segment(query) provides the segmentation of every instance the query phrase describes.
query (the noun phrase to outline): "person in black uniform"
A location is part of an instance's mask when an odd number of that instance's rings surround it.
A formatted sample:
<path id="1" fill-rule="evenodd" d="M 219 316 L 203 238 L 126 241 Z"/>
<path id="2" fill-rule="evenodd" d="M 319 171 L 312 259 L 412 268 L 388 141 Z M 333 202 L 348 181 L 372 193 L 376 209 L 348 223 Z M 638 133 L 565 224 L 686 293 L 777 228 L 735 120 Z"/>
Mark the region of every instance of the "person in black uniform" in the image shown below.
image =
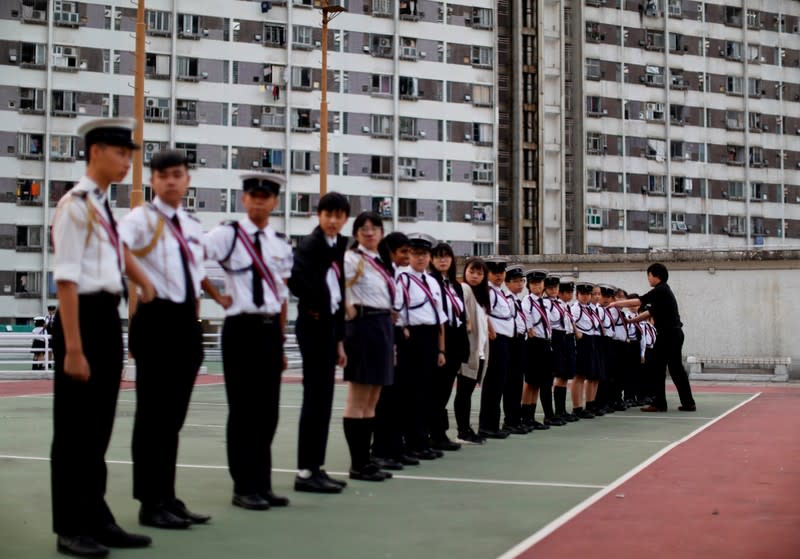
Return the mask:
<path id="1" fill-rule="evenodd" d="M 202 332 L 198 316 L 198 298 L 201 282 L 206 276 L 203 264 L 202 225 L 182 208 L 182 201 L 189 187 L 188 161 L 181 151 L 161 151 L 151 158 L 151 184 L 156 195 L 151 202 L 134 208 L 120 223 L 120 239 L 147 274 L 158 294 L 155 300 L 139 304 L 131 321 L 129 332 L 129 348 L 136 361 L 136 390 L 137 400 L 132 442 L 134 495 L 141 503 L 139 518 L 141 524 L 160 528 L 177 529 L 207 522 L 210 516 L 191 512 L 175 494 L 176 464 L 180 432 L 186 416 L 195 380 L 203 358 Z"/>
<path id="2" fill-rule="evenodd" d="M 336 365 L 343 366 L 347 363 L 344 348 L 344 257 L 347 241 L 340 233 L 349 216 L 350 206 L 346 197 L 336 192 L 329 192 L 320 198 L 317 209 L 319 225 L 299 243 L 294 254 L 294 262 L 288 287 L 299 300 L 296 333 L 303 364 L 303 400 L 298 433 L 298 471 L 294 486 L 296 491 L 323 493 L 339 493 L 346 485 L 345 481 L 331 479 L 322 467 L 325 461 L 334 390 Z"/>
<path id="3" fill-rule="evenodd" d="M 677 301 L 667 282 L 669 277 L 667 267 L 660 263 L 654 263 L 647 268 L 647 278 L 652 290 L 638 298 L 611 302 L 610 306 L 618 307 L 637 306 L 643 307 L 649 305 L 649 309 L 639 315 L 635 320 L 640 321 L 652 317 L 658 332 L 654 348 L 653 374 L 656 381 L 654 400 L 652 405 L 641 408 L 644 412 L 667 412 L 667 404 L 664 381 L 667 368 L 678 393 L 681 403 L 679 411 L 696 412 L 696 406 L 687 374 L 682 362 L 682 350 L 684 338 Z"/>
<path id="4" fill-rule="evenodd" d="M 528 434 L 532 430 L 523 421 L 522 403 L 524 375 L 527 363 L 525 352 L 526 339 L 530 318 L 523 309 L 521 299 L 524 288 L 525 276 L 521 264 L 507 267 L 505 277 L 505 294 L 509 303 L 514 306 L 514 331 L 509 343 L 509 363 L 503 395 L 503 403 L 504 418 L 502 430 L 511 434 L 520 435 Z"/>
<path id="5" fill-rule="evenodd" d="M 292 250 L 285 237 L 270 227 L 269 216 L 278 204 L 283 177 L 270 174 L 243 175 L 243 201 L 247 214 L 243 219 L 217 226 L 204 236 L 206 257 L 218 261 L 226 272 L 225 281 L 226 292 L 233 298 L 227 310 L 222 332 L 222 352 L 226 394 L 229 408 L 227 427 L 227 450 L 230 473 L 234 483 L 232 505 L 251 510 L 262 510 L 289 505 L 288 498 L 273 493 L 271 475 L 272 461 L 271 446 L 278 423 L 281 375 L 287 364 L 283 349 L 288 305 L 288 281 L 292 266 Z"/>
<path id="6" fill-rule="evenodd" d="M 554 415 L 552 404 L 552 351 L 551 344 L 552 330 L 544 297 L 544 281 L 548 274 L 545 270 L 530 270 L 526 275 L 529 294 L 525 299 L 523 307 L 529 318 L 529 330 L 526 342 L 527 358 L 522 405 L 523 420 L 531 429 L 548 430 Z M 541 402 L 546 422 L 541 423 L 535 419 L 537 397 Z"/>
<path id="7" fill-rule="evenodd" d="M 142 301 L 151 301 L 155 293 L 149 280 L 130 255 L 120 245 L 115 222 L 106 194 L 111 183 L 122 181 L 130 168 L 131 151 L 139 148 L 131 139 L 133 119 L 101 119 L 87 122 L 78 131 L 84 138 L 87 164 L 85 176 L 59 202 L 53 219 L 54 271 L 59 307 L 53 323 L 54 383 L 53 437 L 51 455 L 53 526 L 59 551 L 69 555 L 100 557 L 108 554 L 108 547 L 143 547 L 151 544 L 150 537 L 127 533 L 118 526 L 105 500 L 107 470 L 104 457 L 111 437 L 123 364 L 123 350 L 119 303 L 126 289 L 122 275 L 123 261 L 128 276 L 142 287 Z"/>
<path id="8" fill-rule="evenodd" d="M 449 425 L 447 406 L 451 396 L 456 377 L 462 365 L 469 358 L 469 341 L 467 335 L 466 316 L 463 289 L 456 277 L 456 261 L 452 247 L 443 241 L 433 246 L 430 274 L 439 285 L 441 296 L 441 305 L 447 320 L 445 326 L 445 365 L 438 369 L 433 386 L 430 413 L 428 420 L 432 448 L 436 450 L 451 451 L 460 449 L 461 445 L 449 439 L 447 432 Z"/>

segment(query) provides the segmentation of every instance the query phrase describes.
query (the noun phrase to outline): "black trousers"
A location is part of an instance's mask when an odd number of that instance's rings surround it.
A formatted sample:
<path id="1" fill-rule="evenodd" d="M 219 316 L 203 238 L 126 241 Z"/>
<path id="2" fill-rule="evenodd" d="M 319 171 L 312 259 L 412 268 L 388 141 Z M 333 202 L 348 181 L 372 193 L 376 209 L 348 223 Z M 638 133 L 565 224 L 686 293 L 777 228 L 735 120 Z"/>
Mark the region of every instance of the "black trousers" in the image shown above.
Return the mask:
<path id="1" fill-rule="evenodd" d="M 337 358 L 337 335 L 335 323 L 332 317 L 321 317 L 316 319 L 302 312 L 296 321 L 296 334 L 303 361 L 303 399 L 299 423 L 297 461 L 298 469 L 319 470 L 324 464 L 329 432 L 335 381 L 335 370 Z"/>
<path id="2" fill-rule="evenodd" d="M 403 335 L 398 343 L 398 364 L 400 375 L 395 383 L 399 391 L 402 419 L 402 429 L 406 451 L 421 451 L 430 447 L 429 435 L 426 428 L 426 419 L 430 404 L 434 382 L 434 376 L 437 372 L 438 345 L 439 325 L 419 325 L 407 327 L 411 335 L 407 340 Z"/>
<path id="3" fill-rule="evenodd" d="M 497 333 L 496 339 L 490 341 L 489 359 L 486 373 L 482 384 L 481 397 L 481 406 L 479 416 L 479 430 L 496 431 L 500 429 L 500 405 L 506 381 L 506 375 L 509 368 L 509 346 L 512 338 Z"/>
<path id="4" fill-rule="evenodd" d="M 504 416 L 504 423 L 508 425 L 515 426 L 519 425 L 522 420 L 522 411 L 521 404 L 523 388 L 523 380 L 526 363 L 526 349 L 524 336 L 517 336 L 509 340 L 508 349 L 509 361 L 503 393 L 502 403 Z"/>
<path id="5" fill-rule="evenodd" d="M 655 382 L 654 389 L 654 406 L 665 410 L 667 406 L 665 380 L 667 368 L 678 393 L 682 406 L 691 406 L 695 405 L 687 373 L 682 362 L 682 348 L 684 340 L 684 335 L 681 328 L 659 330 L 654 349 L 653 377 Z"/>
<path id="6" fill-rule="evenodd" d="M 395 365 L 394 384 L 382 387 L 377 405 L 374 425 L 372 453 L 377 457 L 386 458 L 398 458 L 404 453 L 403 432 L 403 418 L 401 390 L 396 386 L 399 382 L 402 388 L 402 372 L 399 367 Z M 399 349 L 404 341 L 402 328 L 394 327 L 394 334 L 395 343 Z"/>
<path id="7" fill-rule="evenodd" d="M 451 397 L 457 374 L 461 367 L 464 354 L 464 335 L 459 329 L 445 325 L 445 337 L 446 361 L 444 367 L 437 367 L 433 374 L 432 391 L 430 402 L 431 406 L 429 412 L 427 424 L 431 439 L 441 441 L 447 437 L 447 431 L 450 427 L 447 406 Z"/>
<path id="8" fill-rule="evenodd" d="M 283 349 L 282 336 L 277 316 L 271 317 L 259 315 L 241 314 L 225 318 L 222 334 L 222 346 L 225 386 L 229 409 L 227 425 L 227 453 L 230 473 L 234 483 L 234 492 L 238 494 L 263 494 L 271 490 L 271 446 L 278 423 Z"/>
<path id="9" fill-rule="evenodd" d="M 90 368 L 90 378 L 86 383 L 73 380 L 64 373 L 65 341 L 59 312 L 53 324 L 53 343 L 55 378 L 54 385 L 53 436 L 51 452 L 51 467 L 53 531 L 64 536 L 91 535 L 107 523 L 114 522 L 114 518 L 105 500 L 107 473 L 105 457 L 112 431 L 123 362 L 123 350 L 120 320 L 118 310 L 119 297 L 106 293 L 80 295 L 78 304 L 79 324 L 84 353 Z"/>
<path id="10" fill-rule="evenodd" d="M 478 379 L 473 379 L 459 374 L 457 378 L 456 394 L 454 400 L 454 413 L 459 433 L 469 431 L 471 427 L 471 404 L 472 398 Z M 480 365 L 479 378 L 483 371 L 484 361 L 481 360 Z"/>
<path id="11" fill-rule="evenodd" d="M 161 299 L 157 299 L 149 303 L 139 305 L 130 325 L 129 348 L 136 361 L 136 390 L 137 400 L 132 442 L 133 470 L 133 496 L 144 504 L 165 503 L 175 498 L 176 465 L 179 442 L 179 433 L 184 423 L 196 377 L 203 358 L 202 333 L 193 302 L 180 304 Z"/>
<path id="12" fill-rule="evenodd" d="M 624 343 L 625 366 L 623 370 L 622 379 L 622 388 L 624 392 L 624 398 L 627 400 L 635 400 L 641 398 L 644 392 L 643 385 L 643 372 L 644 367 L 641 363 L 640 350 L 640 346 L 638 341 Z"/>

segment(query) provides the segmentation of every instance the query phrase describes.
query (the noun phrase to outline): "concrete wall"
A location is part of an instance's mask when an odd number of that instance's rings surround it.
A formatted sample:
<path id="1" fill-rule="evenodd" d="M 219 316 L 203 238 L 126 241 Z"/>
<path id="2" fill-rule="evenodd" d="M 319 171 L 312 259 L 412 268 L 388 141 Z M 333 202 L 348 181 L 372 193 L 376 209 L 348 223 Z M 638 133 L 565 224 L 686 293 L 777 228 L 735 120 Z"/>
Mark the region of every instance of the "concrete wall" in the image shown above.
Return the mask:
<path id="1" fill-rule="evenodd" d="M 543 267 L 554 273 L 568 274 L 583 280 L 608 283 L 641 294 L 649 289 L 645 270 L 650 263 L 660 261 L 668 267 L 670 274 L 669 283 L 677 298 L 685 332 L 684 357 L 689 355 L 723 357 L 791 357 L 790 376 L 800 379 L 800 345 L 796 342 L 800 328 L 800 251 L 752 252 L 691 253 L 676 255 L 654 253 L 643 255 L 589 256 L 534 258 L 530 257 L 510 258 L 515 262 L 523 262 L 531 267 Z"/>

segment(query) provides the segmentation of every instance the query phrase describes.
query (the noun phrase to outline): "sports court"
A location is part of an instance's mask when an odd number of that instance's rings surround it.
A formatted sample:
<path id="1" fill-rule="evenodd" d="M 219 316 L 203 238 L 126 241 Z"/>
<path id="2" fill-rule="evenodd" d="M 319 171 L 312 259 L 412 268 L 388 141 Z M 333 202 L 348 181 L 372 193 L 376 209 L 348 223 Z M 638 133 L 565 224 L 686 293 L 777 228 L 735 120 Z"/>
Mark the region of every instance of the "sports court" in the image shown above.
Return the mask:
<path id="1" fill-rule="evenodd" d="M 220 375 L 209 375 L 197 386 L 182 438 L 177 490 L 192 509 L 214 515 L 211 524 L 176 532 L 142 528 L 155 542 L 148 550 L 113 550 L 112 557 L 178 558 L 400 558 L 457 557 L 461 559 L 502 557 L 551 558 L 705 557 L 786 559 L 800 557 L 800 428 L 796 421 L 778 421 L 795 413 L 800 403 L 800 386 L 697 386 L 697 413 L 643 414 L 636 409 L 545 431 L 464 448 L 441 459 L 395 473 L 395 479 L 381 483 L 352 482 L 342 495 L 295 493 L 292 489 L 301 386 L 288 378 L 282 386 L 281 419 L 274 447 L 274 491 L 291 497 L 292 506 L 258 513 L 231 507 L 231 483 L 227 472 L 224 443 L 226 404 Z M 52 399 L 47 381 L 0 382 L 0 558 L 15 559 L 59 557 L 50 528 L 49 450 Z M 135 395 L 128 384 L 121 393 L 114 435 L 109 452 L 109 502 L 123 528 L 139 531 L 136 502 L 131 497 L 130 443 Z M 347 389 L 338 384 L 326 470 L 342 476 L 350 464 L 341 427 L 341 410 Z M 672 392 L 669 406 L 677 408 L 677 396 Z"/>

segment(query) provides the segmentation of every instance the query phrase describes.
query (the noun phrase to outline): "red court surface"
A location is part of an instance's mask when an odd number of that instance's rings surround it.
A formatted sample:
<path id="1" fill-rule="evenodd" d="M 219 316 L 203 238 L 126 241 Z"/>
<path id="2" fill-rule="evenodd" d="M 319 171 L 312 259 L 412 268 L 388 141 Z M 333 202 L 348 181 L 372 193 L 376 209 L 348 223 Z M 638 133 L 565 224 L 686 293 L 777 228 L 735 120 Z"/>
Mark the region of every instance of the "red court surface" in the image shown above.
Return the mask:
<path id="1" fill-rule="evenodd" d="M 592 558 L 605 559 L 661 558 L 680 559 L 800 559 L 800 422 L 797 415 L 800 410 L 800 387 L 793 385 L 761 387 L 729 386 L 699 387 L 699 391 L 759 391 L 760 395 L 674 448 L 584 510 L 569 518 L 569 513 L 503 556 L 530 559 Z"/>

